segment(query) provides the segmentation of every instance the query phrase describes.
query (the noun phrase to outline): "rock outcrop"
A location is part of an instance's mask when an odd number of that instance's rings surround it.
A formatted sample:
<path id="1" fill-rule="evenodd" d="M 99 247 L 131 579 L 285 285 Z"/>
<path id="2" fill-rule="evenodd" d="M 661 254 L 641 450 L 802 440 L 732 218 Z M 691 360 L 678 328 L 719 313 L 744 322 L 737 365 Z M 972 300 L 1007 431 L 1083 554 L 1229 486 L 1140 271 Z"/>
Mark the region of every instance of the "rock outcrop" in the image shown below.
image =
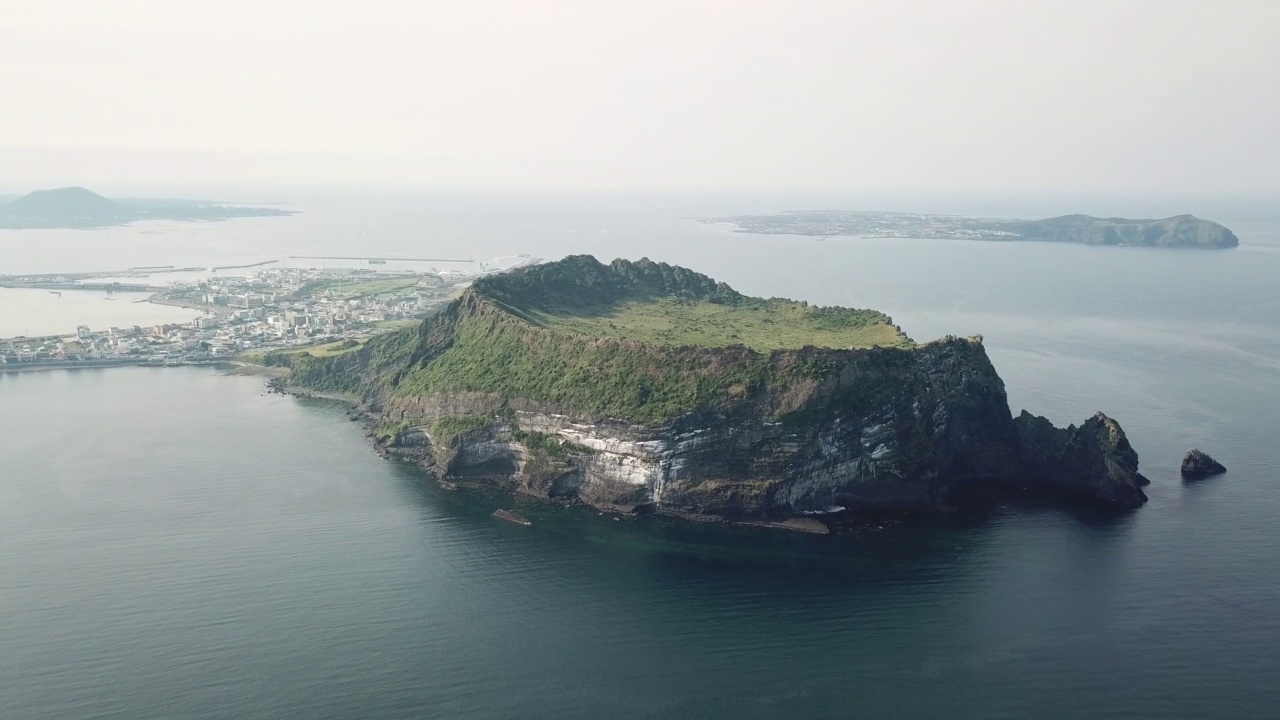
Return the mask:
<path id="1" fill-rule="evenodd" d="M 563 304 L 591 317 L 620 318 L 620 311 L 658 296 L 693 303 L 725 303 L 754 313 L 762 306 L 848 328 L 868 317 L 741 297 L 725 286 L 683 269 L 645 261 L 602 266 L 592 258 L 574 258 L 487 279 L 418 328 L 378 337 L 359 351 L 331 358 L 291 357 L 294 384 L 361 394 L 369 411 L 380 418 L 376 435 L 385 450 L 415 459 L 444 479 L 505 483 L 523 493 L 617 510 L 651 511 L 695 518 L 774 522 L 859 508 L 906 510 L 946 508 L 1009 491 L 1069 494 L 1115 506 L 1135 507 L 1145 501 L 1136 455 L 1116 422 L 1102 414 L 1061 431 L 1042 418 L 1012 418 L 1003 384 L 979 339 L 950 337 L 918 345 L 904 339 L 896 347 L 806 347 L 758 352 L 742 345 L 722 347 L 676 346 L 562 330 L 550 313 L 566 311 L 530 303 L 583 288 Z M 702 316 L 729 323 L 734 313 L 709 307 Z"/>
<path id="2" fill-rule="evenodd" d="M 1139 507 L 1148 500 L 1141 488 L 1150 482 L 1138 472 L 1138 457 L 1118 423 L 1100 411 L 1079 427 L 1072 425 L 1064 429 L 1055 428 L 1046 418 L 1031 415 L 1025 409 L 1015 421 L 1024 471 L 1029 480 L 1045 482 L 1067 493 L 1094 498 L 1123 507 Z"/>
<path id="3" fill-rule="evenodd" d="M 1183 477 L 1195 479 L 1226 472 L 1227 468 L 1199 449 L 1190 449 L 1184 457 L 1181 466 L 1181 473 Z"/>

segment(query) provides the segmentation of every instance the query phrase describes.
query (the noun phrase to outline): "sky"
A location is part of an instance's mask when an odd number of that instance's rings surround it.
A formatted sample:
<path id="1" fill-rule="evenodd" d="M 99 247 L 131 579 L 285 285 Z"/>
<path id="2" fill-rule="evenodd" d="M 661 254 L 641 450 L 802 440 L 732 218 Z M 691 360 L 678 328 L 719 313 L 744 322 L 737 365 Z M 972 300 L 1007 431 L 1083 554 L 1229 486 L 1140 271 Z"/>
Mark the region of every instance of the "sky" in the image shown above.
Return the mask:
<path id="1" fill-rule="evenodd" d="M 1280 188 L 1280 3 L 1270 0 L 1069 0 L 818 1 L 684 0 L 251 1 L 45 0 L 4 3 L 0 36 L 0 193 L 71 184 L 224 183 L 398 187 L 455 187 L 851 190 L 1277 195 Z"/>

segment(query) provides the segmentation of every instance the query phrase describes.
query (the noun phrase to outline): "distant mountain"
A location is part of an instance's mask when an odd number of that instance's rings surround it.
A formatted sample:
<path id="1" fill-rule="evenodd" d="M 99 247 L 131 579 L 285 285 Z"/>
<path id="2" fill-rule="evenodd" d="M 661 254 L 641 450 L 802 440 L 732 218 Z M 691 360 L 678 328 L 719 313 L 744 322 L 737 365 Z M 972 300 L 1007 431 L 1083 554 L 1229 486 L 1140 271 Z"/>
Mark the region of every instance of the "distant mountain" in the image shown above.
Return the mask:
<path id="1" fill-rule="evenodd" d="M 1098 218 L 1081 214 L 1075 214 L 1041 220 L 1004 222 L 993 225 L 994 229 L 1012 233 L 1024 239 L 1080 243 L 1094 245 L 1132 245 L 1162 247 L 1230 248 L 1239 245 L 1237 236 L 1221 224 L 1201 219 L 1188 214 L 1161 219 Z"/>
<path id="2" fill-rule="evenodd" d="M 247 205 L 223 205 L 199 200 L 139 199 L 111 200 L 80 186 L 47 190 L 38 190 L 6 202 L 0 198 L 0 228 L 11 229 L 56 228 L 88 228 L 121 225 L 140 220 L 153 219 L 188 221 L 214 221 L 242 217 L 263 217 L 293 215 L 295 211 Z"/>
<path id="3" fill-rule="evenodd" d="M 12 217 L 49 220 L 75 224 L 112 224 L 129 221 L 132 213 L 121 205 L 82 187 L 68 187 L 58 189 L 34 191 L 18 198 L 0 208 L 0 213 Z"/>

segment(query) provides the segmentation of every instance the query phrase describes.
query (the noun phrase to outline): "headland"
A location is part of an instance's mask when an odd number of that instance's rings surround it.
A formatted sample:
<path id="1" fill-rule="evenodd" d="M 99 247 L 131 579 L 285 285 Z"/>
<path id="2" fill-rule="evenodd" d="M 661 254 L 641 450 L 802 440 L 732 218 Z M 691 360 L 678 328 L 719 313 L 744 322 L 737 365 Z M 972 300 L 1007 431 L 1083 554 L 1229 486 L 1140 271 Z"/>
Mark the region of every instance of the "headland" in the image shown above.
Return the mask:
<path id="1" fill-rule="evenodd" d="M 1145 503 L 1138 460 L 1118 423 L 1102 413 L 1064 430 L 1030 414 L 1012 417 L 1002 383 L 978 338 L 949 337 L 926 343 L 912 342 L 884 313 L 750 297 L 695 271 L 647 260 L 601 263 L 589 256 L 575 256 L 483 278 L 419 325 L 376 337 L 354 351 L 327 357 L 299 354 L 268 357 L 291 368 L 290 385 L 303 391 L 339 392 L 358 399 L 379 450 L 416 461 L 448 483 L 495 483 L 533 496 L 624 512 L 654 512 L 702 520 L 779 524 L 795 519 L 832 519 L 859 510 L 932 511 L 1024 493 L 1082 500 L 1123 509 Z"/>

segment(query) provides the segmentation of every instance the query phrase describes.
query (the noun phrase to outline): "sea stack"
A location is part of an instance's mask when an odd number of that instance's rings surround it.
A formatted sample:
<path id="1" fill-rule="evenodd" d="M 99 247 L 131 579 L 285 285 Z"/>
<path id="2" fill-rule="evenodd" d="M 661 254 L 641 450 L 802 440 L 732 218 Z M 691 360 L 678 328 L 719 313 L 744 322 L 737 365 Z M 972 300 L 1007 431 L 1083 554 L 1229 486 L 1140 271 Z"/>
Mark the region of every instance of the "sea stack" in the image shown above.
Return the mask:
<path id="1" fill-rule="evenodd" d="M 1020 451 L 1024 472 L 1070 494 L 1095 498 L 1120 507 L 1138 508 L 1148 500 L 1141 488 L 1151 482 L 1138 471 L 1138 457 L 1119 424 L 1100 411 L 1079 427 L 1072 425 L 1064 429 L 1055 428 L 1047 418 L 1035 416 L 1024 410 L 1014 421 L 1020 438 Z"/>
<path id="2" fill-rule="evenodd" d="M 1201 478 L 1226 472 L 1226 468 L 1207 454 L 1197 449 L 1191 449 L 1185 454 L 1181 467 L 1181 474 L 1186 478 Z"/>

